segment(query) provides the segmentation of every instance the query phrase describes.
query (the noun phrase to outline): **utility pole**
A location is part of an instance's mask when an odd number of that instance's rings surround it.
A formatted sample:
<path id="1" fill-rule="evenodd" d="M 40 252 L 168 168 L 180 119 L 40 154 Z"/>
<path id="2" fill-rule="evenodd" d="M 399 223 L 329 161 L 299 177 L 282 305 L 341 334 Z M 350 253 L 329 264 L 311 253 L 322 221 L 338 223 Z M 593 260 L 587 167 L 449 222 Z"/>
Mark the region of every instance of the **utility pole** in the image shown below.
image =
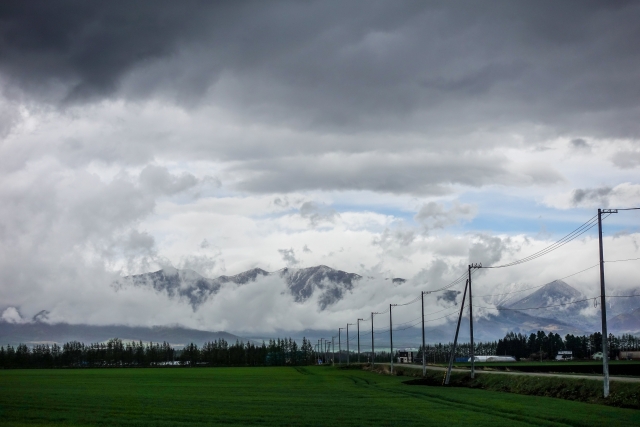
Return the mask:
<path id="1" fill-rule="evenodd" d="M 321 358 L 322 361 L 323 351 L 323 338 L 320 339 L 319 351 Z M 324 359 L 323 362 L 324 364 Z"/>
<path id="2" fill-rule="evenodd" d="M 601 301 L 602 340 L 603 356 L 603 365 L 604 387 L 603 394 L 606 399 L 609 395 L 609 371 L 608 360 L 609 356 L 606 308 L 605 281 L 603 247 L 602 228 L 602 213 L 612 214 L 619 211 L 616 209 L 598 209 L 598 221 L 599 243 L 600 273 Z"/>
<path id="3" fill-rule="evenodd" d="M 425 292 L 421 291 L 421 307 L 422 313 L 421 311 L 422 319 L 422 357 L 423 373 L 423 377 L 427 376 L 426 375 L 426 357 L 425 336 L 425 332 L 424 309 L 424 298 Z"/>
<path id="4" fill-rule="evenodd" d="M 357 360 L 359 364 L 360 362 L 360 339 L 359 326 L 359 322 L 363 320 L 363 319 L 358 318 L 360 319 L 357 319 L 357 339 L 358 353 Z"/>
<path id="5" fill-rule="evenodd" d="M 458 336 L 461 322 L 462 315 L 463 313 L 467 290 L 470 281 L 467 280 L 464 291 L 458 320 L 454 339 L 453 348 L 452 348 L 448 367 L 445 379 L 445 385 L 449 384 L 452 367 L 455 356 L 456 349 Z"/>
<path id="6" fill-rule="evenodd" d="M 335 345 L 334 340 L 335 336 L 332 336 L 332 344 L 331 342 L 332 350 L 332 366 L 335 366 Z"/>
<path id="7" fill-rule="evenodd" d="M 390 357 L 391 361 L 390 366 L 390 371 L 392 375 L 393 373 L 393 348 L 392 327 L 392 308 L 393 304 L 390 304 L 389 315 L 390 313 L 390 330 L 389 328 L 390 336 Z"/>
<path id="8" fill-rule="evenodd" d="M 339 342 L 339 363 L 342 363 L 341 346 L 341 330 L 345 329 L 343 328 L 339 328 L 339 336 L 338 334 Z"/>
<path id="9" fill-rule="evenodd" d="M 469 298 L 470 296 L 469 303 L 470 331 L 470 345 L 471 367 L 471 378 L 473 379 L 475 375 L 475 368 L 474 345 L 473 322 L 472 292 L 471 269 L 483 268 L 481 264 L 472 264 L 468 266 L 468 280 Z"/>
<path id="10" fill-rule="evenodd" d="M 349 366 L 350 362 L 349 344 L 349 331 L 348 326 L 352 326 L 355 324 L 349 324 L 348 322 L 346 330 L 347 332 L 347 366 Z"/>
<path id="11" fill-rule="evenodd" d="M 373 324 L 374 312 L 371 312 L 371 340 L 372 366 L 373 368 L 375 365 L 375 360 L 374 341 L 374 328 Z"/>
<path id="12" fill-rule="evenodd" d="M 470 345 L 471 367 L 471 378 L 474 379 L 475 369 L 474 351 L 473 322 L 472 295 L 471 286 L 471 270 L 472 266 L 470 264 L 468 267 L 468 284 L 470 300 L 469 303 L 470 330 Z"/>

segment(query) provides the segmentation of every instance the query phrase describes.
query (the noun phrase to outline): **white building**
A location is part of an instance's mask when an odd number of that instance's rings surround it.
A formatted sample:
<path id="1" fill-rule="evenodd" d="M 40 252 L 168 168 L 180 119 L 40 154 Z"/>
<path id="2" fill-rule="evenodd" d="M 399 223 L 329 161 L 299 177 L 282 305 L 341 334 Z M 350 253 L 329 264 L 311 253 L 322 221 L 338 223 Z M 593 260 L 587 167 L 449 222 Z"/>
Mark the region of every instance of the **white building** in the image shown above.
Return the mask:
<path id="1" fill-rule="evenodd" d="M 504 356 L 491 355 L 487 356 L 474 356 L 474 361 L 477 362 L 516 362 L 515 358 L 511 356 Z M 469 358 L 468 362 L 471 362 L 471 358 Z"/>

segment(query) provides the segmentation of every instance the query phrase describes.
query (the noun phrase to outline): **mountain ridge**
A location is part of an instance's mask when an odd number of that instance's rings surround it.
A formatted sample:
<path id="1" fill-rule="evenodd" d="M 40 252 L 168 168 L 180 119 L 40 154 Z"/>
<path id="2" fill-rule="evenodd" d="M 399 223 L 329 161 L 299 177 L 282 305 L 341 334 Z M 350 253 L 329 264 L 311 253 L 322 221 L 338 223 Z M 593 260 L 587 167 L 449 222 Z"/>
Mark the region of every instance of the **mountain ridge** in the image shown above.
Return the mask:
<path id="1" fill-rule="evenodd" d="M 296 302 L 300 303 L 309 299 L 316 291 L 320 292 L 318 303 L 322 311 L 342 298 L 345 294 L 353 290 L 355 283 L 363 277 L 357 274 L 334 269 L 325 265 L 304 268 L 284 268 L 271 273 L 258 267 L 231 276 L 223 275 L 213 278 L 207 278 L 192 270 L 183 270 L 172 268 L 167 268 L 152 272 L 126 276 L 114 284 L 116 288 L 127 286 L 149 287 L 158 292 L 163 292 L 170 298 L 182 298 L 188 300 L 194 311 L 209 298 L 218 293 L 223 286 L 231 284 L 239 286 L 255 281 L 260 277 L 275 276 L 284 279 L 290 293 Z"/>

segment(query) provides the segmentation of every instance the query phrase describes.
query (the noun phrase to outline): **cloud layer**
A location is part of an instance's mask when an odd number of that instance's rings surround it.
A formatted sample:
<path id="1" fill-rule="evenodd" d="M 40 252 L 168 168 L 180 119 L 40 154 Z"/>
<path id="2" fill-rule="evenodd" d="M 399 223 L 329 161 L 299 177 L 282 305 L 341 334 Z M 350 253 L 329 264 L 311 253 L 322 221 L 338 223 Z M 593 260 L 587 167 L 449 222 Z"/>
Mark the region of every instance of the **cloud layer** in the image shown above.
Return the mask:
<path id="1" fill-rule="evenodd" d="M 450 280 L 470 262 L 492 263 L 530 253 L 579 226 L 600 207 L 639 207 L 640 128 L 639 31 L 640 5 L 632 2 L 496 2 L 480 5 L 455 2 L 234 2 L 158 1 L 89 3 L 77 1 L 8 1 L 0 9 L 0 309 L 6 321 L 21 321 L 47 309 L 49 321 L 143 324 L 185 324 L 193 327 L 252 331 L 314 328 L 327 320 L 311 306 L 293 306 L 276 283 L 261 282 L 211 303 L 206 314 L 137 290 L 115 292 L 111 285 L 116 277 L 168 267 L 192 269 L 209 277 L 260 267 L 268 270 L 321 264 L 372 277 L 371 284 L 356 289 L 331 314 L 341 322 L 383 303 Z M 593 235 L 587 235 L 575 251 L 531 268 L 489 276 L 486 287 L 513 286 L 555 278 L 590 261 Z M 621 258 L 634 258 L 638 251 L 638 219 L 630 212 L 606 219 L 607 246 Z M 622 288 L 632 286 L 621 274 L 610 286 Z M 239 314 L 243 303 L 252 311 L 246 322 Z M 389 286 L 392 277 L 403 277 L 409 281 Z"/>

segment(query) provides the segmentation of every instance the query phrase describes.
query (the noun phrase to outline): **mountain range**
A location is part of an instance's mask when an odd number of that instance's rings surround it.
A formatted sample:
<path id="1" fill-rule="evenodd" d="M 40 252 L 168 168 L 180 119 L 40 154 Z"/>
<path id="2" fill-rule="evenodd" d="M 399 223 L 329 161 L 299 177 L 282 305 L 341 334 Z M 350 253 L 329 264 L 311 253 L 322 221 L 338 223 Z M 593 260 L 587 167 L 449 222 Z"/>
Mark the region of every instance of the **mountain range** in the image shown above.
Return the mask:
<path id="1" fill-rule="evenodd" d="M 252 269 L 233 276 L 221 276 L 212 279 L 206 278 L 192 270 L 165 269 L 154 272 L 124 277 L 114 285 L 118 287 L 132 286 L 147 287 L 166 294 L 170 298 L 182 298 L 188 300 L 194 311 L 209 298 L 218 293 L 223 286 L 240 286 L 255 281 L 258 277 L 275 276 L 282 278 L 285 282 L 289 292 L 297 303 L 303 302 L 310 298 L 315 292 L 319 292 L 318 304 L 322 310 L 340 300 L 353 289 L 354 283 L 361 279 L 360 275 L 333 269 L 323 265 L 307 268 L 284 268 L 275 272 L 268 272 L 259 268 Z"/>
<path id="2" fill-rule="evenodd" d="M 563 281 L 553 281 L 529 293 L 514 289 L 502 294 L 486 296 L 474 296 L 474 336 L 476 340 L 497 340 L 510 331 L 527 334 L 541 330 L 557 333 L 563 336 L 567 334 L 581 335 L 601 331 L 600 309 L 592 307 L 595 301 Z M 283 280 L 294 304 L 304 302 L 316 294 L 320 311 L 346 298 L 360 282 L 368 280 L 359 275 L 321 265 L 308 268 L 286 268 L 273 272 L 255 268 L 236 275 L 206 278 L 191 270 L 165 269 L 153 272 L 125 277 L 113 284 L 115 288 L 131 286 L 145 288 L 164 295 L 171 300 L 187 301 L 195 311 L 206 301 L 228 286 L 239 287 L 266 277 Z M 45 315 L 36 315 L 32 322 L 16 324 L 0 321 L 0 344 L 23 342 L 63 342 L 71 340 L 93 342 L 115 337 L 126 339 L 149 341 L 166 341 L 178 345 L 190 342 L 199 344 L 220 338 L 232 341 L 243 338 L 226 332 L 207 332 L 178 327 L 135 328 L 122 326 L 101 326 L 49 324 Z M 626 291 L 624 295 L 638 295 L 638 298 L 610 298 L 607 303 L 609 332 L 616 334 L 629 333 L 640 335 L 640 289 Z M 426 333 L 428 342 L 451 341 L 457 316 L 451 316 L 445 324 L 436 327 L 426 326 Z M 397 339 L 408 343 L 417 340 L 415 330 L 406 329 L 398 332 Z M 309 339 L 331 336 L 336 331 L 306 330 L 302 333 Z M 455 292 L 446 296 L 447 301 L 453 302 L 462 297 Z M 468 326 L 462 326 L 460 340 L 468 339 Z M 297 337 L 302 332 L 282 331 L 279 335 Z M 395 278 L 391 280 L 394 287 L 405 283 L 405 279 Z M 379 338 L 383 344 L 387 338 L 382 333 Z M 467 317 L 464 324 L 468 325 Z"/>

